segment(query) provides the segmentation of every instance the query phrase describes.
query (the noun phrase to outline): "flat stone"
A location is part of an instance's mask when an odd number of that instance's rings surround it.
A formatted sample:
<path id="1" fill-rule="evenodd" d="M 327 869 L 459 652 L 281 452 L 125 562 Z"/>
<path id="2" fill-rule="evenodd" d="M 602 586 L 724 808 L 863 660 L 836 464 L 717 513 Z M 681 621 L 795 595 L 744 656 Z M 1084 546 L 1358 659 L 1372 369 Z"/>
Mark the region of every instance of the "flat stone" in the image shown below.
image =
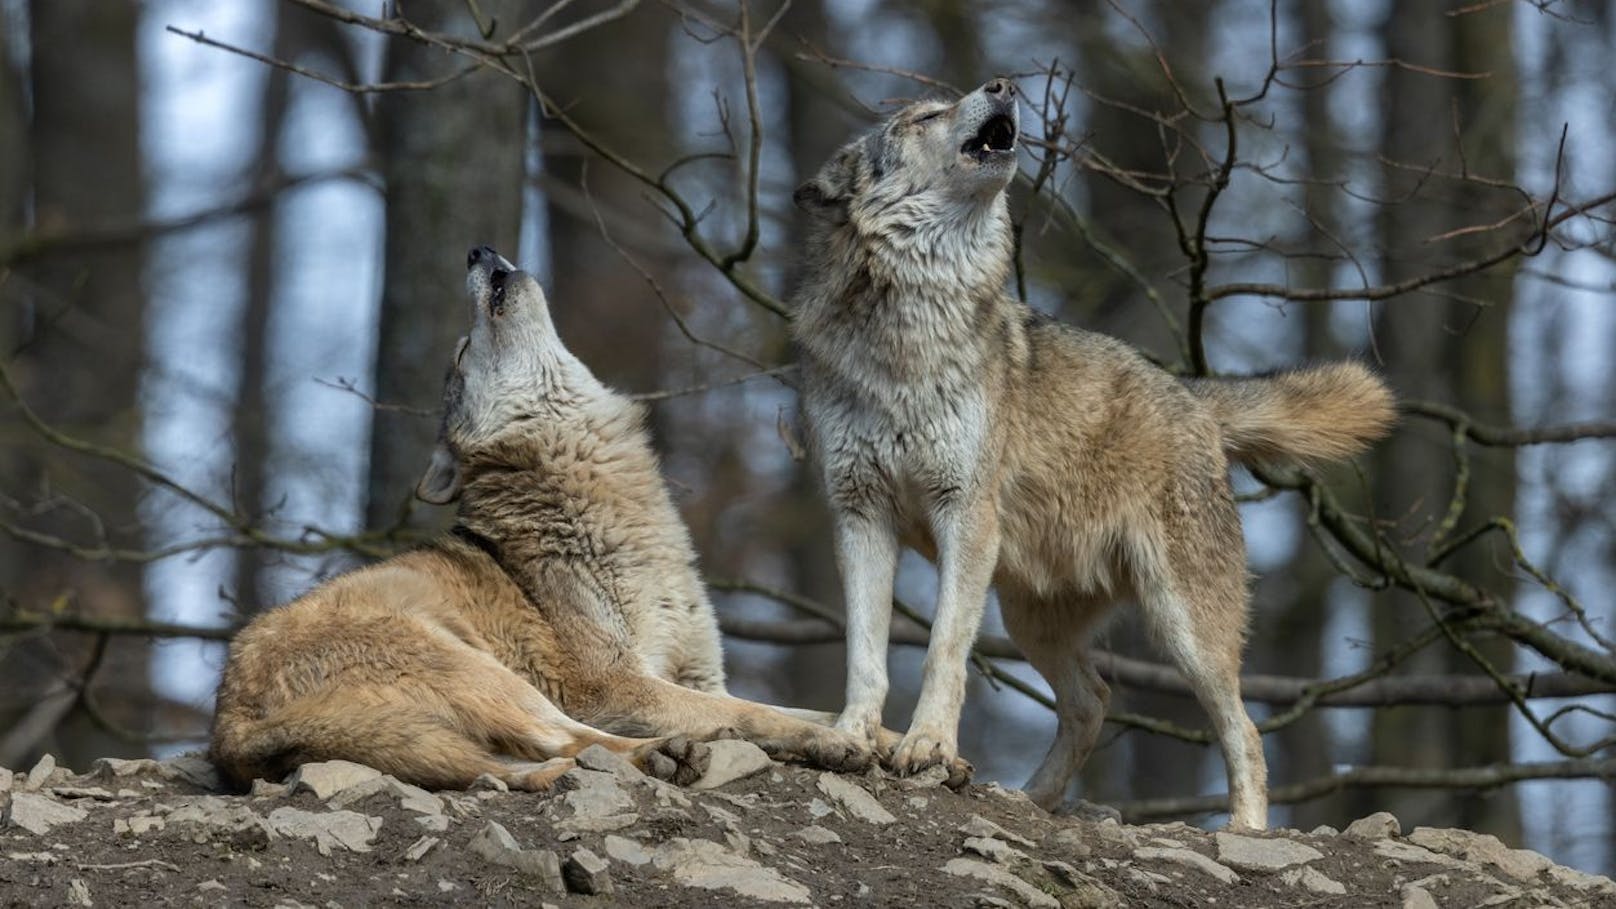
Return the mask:
<path id="1" fill-rule="evenodd" d="M 1200 871 L 1226 884 L 1233 884 L 1239 882 L 1240 878 L 1233 870 L 1207 857 L 1188 849 L 1163 847 L 1147 847 L 1136 848 L 1133 853 L 1134 859 L 1140 861 L 1164 861 Z"/>
<path id="2" fill-rule="evenodd" d="M 509 791 L 509 786 L 505 781 L 488 773 L 482 773 L 477 776 L 468 787 L 468 791 L 477 792 L 494 792 L 503 793 Z"/>
<path id="3" fill-rule="evenodd" d="M 640 815 L 632 812 L 611 815 L 578 817 L 557 821 L 552 827 L 566 839 L 575 838 L 581 834 L 596 834 L 625 829 L 639 823 Z"/>
<path id="4" fill-rule="evenodd" d="M 1221 832 L 1215 834 L 1218 862 L 1240 871 L 1269 873 L 1323 858 L 1323 854 L 1310 846 L 1279 837 L 1257 837 Z"/>
<path id="5" fill-rule="evenodd" d="M 66 903 L 73 906 L 90 907 L 94 905 L 90 890 L 84 879 L 74 878 L 69 881 Z"/>
<path id="6" fill-rule="evenodd" d="M 932 765 L 912 775 L 898 777 L 893 781 L 898 788 L 908 790 L 934 788 L 942 786 L 950 777 L 950 769 L 942 765 Z"/>
<path id="7" fill-rule="evenodd" d="M 1026 860 L 1025 853 L 996 838 L 990 837 L 966 837 L 963 846 L 964 851 L 973 853 L 1001 864 L 1011 864 Z"/>
<path id="8" fill-rule="evenodd" d="M 609 834 L 604 837 L 603 846 L 606 853 L 612 859 L 634 867 L 638 867 L 651 863 L 652 855 L 646 851 L 638 841 L 623 837 Z"/>
<path id="9" fill-rule="evenodd" d="M 713 789 L 726 784 L 761 772 L 772 767 L 772 761 L 757 745 L 741 740 L 720 740 L 707 743 L 711 756 L 709 765 L 705 773 L 691 785 L 691 789 L 702 790 Z"/>
<path id="10" fill-rule="evenodd" d="M 44 787 L 57 767 L 54 756 L 48 753 L 43 755 L 27 773 L 22 788 L 26 791 L 35 792 Z"/>
<path id="11" fill-rule="evenodd" d="M 1451 828 L 1416 827 L 1407 837 L 1408 842 L 1427 849 L 1467 861 L 1494 866 L 1516 880 L 1529 883 L 1539 881 L 1539 876 L 1555 865 L 1551 860 L 1531 850 L 1509 848 L 1495 836 Z"/>
<path id="12" fill-rule="evenodd" d="M 282 783 L 277 783 L 261 779 L 256 779 L 252 782 L 249 792 L 249 796 L 255 798 L 282 798 L 290 792 L 290 787 Z"/>
<path id="13" fill-rule="evenodd" d="M 1580 891 L 1590 891 L 1616 895 L 1616 880 L 1600 875 L 1590 873 L 1559 865 L 1554 865 L 1547 872 L 1551 880 Z"/>
<path id="14" fill-rule="evenodd" d="M 102 801 L 113 801 L 118 797 L 112 792 L 100 787 L 62 786 L 52 786 L 49 791 L 54 797 L 65 799 L 76 799 L 87 798 Z"/>
<path id="15" fill-rule="evenodd" d="M 1044 838 L 1044 847 L 1056 849 L 1069 857 L 1086 858 L 1092 854 L 1092 847 L 1084 830 L 1080 827 L 1070 826 L 1057 829 Z M 1129 848 L 1136 844 L 1128 843 Z"/>
<path id="16" fill-rule="evenodd" d="M 134 759 L 100 758 L 94 761 L 88 776 L 100 781 L 110 781 L 114 779 L 147 774 L 160 774 L 159 762 L 148 758 Z"/>
<path id="17" fill-rule="evenodd" d="M 1280 882 L 1288 886 L 1297 887 L 1323 895 L 1344 895 L 1347 889 L 1343 884 L 1327 876 L 1313 867 L 1308 866 L 1288 870 L 1279 875 Z"/>
<path id="18" fill-rule="evenodd" d="M 1402 900 L 1401 905 L 1402 909 L 1439 909 L 1438 904 L 1429 892 L 1418 886 L 1409 885 L 1402 888 L 1401 893 Z"/>
<path id="19" fill-rule="evenodd" d="M 653 864 L 659 870 L 671 874 L 675 881 L 685 886 L 711 890 L 725 890 L 760 901 L 799 904 L 810 904 L 811 891 L 803 885 L 782 875 L 779 871 L 737 854 L 720 844 L 709 840 L 677 837 L 658 847 L 653 856 Z"/>
<path id="20" fill-rule="evenodd" d="M 382 775 L 343 789 L 329 799 L 328 804 L 334 808 L 346 808 L 356 803 L 377 795 L 382 795 L 391 800 L 395 800 L 400 807 L 423 815 L 438 815 L 444 812 L 443 802 L 440 797 L 421 788 L 401 781 L 389 775 Z"/>
<path id="21" fill-rule="evenodd" d="M 1474 870 L 1476 865 L 1439 853 L 1434 852 L 1418 845 L 1388 838 L 1376 841 L 1373 847 L 1376 854 L 1388 859 L 1403 862 L 1414 862 Z"/>
<path id="22" fill-rule="evenodd" d="M 382 775 L 380 771 L 362 764 L 340 760 L 308 763 L 299 767 L 286 781 L 293 793 L 306 791 L 311 792 L 320 800 L 326 800 L 349 788 L 371 780 L 379 779 Z"/>
<path id="23" fill-rule="evenodd" d="M 437 837 L 424 835 L 416 840 L 404 853 L 404 860 L 412 863 L 417 862 L 442 841 Z"/>
<path id="24" fill-rule="evenodd" d="M 1309 831 L 1310 835 L 1321 836 L 1334 836 L 1339 835 L 1340 831 L 1335 827 L 1328 825 L 1319 825 Z"/>
<path id="25" fill-rule="evenodd" d="M 88 816 L 85 810 L 72 806 L 63 805 L 44 795 L 24 791 L 12 793 L 0 819 L 0 827 L 19 827 L 35 835 L 43 835 L 56 826 L 78 822 Z"/>
<path id="26" fill-rule="evenodd" d="M 14 774 L 10 770 L 0 767 L 0 793 L 9 792 L 13 787 Z"/>
<path id="27" fill-rule="evenodd" d="M 973 858 L 953 858 L 943 866 L 943 871 L 951 876 L 971 878 L 987 882 L 1012 892 L 1027 906 L 1037 909 L 1061 909 L 1061 904 L 1057 899 L 1000 867 Z"/>
<path id="28" fill-rule="evenodd" d="M 564 892 L 565 888 L 558 856 L 549 850 L 526 850 L 519 847 L 514 838 L 500 823 L 490 821 L 474 836 L 468 845 L 469 850 L 492 864 L 508 867 L 545 885 L 553 892 Z"/>
<path id="29" fill-rule="evenodd" d="M 574 851 L 561 866 L 562 873 L 565 885 L 570 891 L 587 895 L 609 894 L 614 890 L 608 865 L 605 860 L 586 848 L 579 848 Z"/>
<path id="30" fill-rule="evenodd" d="M 575 757 L 578 766 L 590 770 L 610 773 L 622 781 L 633 781 L 641 779 L 644 775 L 628 758 L 601 745 L 597 744 L 588 747 L 578 753 Z"/>
<path id="31" fill-rule="evenodd" d="M 1036 848 L 1036 843 L 1024 837 L 1011 832 L 999 825 L 978 815 L 973 814 L 968 821 L 956 829 L 970 837 L 990 837 L 1018 845 L 1027 848 Z"/>
<path id="32" fill-rule="evenodd" d="M 831 844 L 843 842 L 842 838 L 834 831 L 818 825 L 810 825 L 790 834 L 793 837 L 810 844 Z"/>
<path id="33" fill-rule="evenodd" d="M 1401 832 L 1401 826 L 1396 816 L 1383 810 L 1355 820 L 1344 830 L 1344 835 L 1365 839 L 1379 839 L 1398 836 Z"/>
<path id="34" fill-rule="evenodd" d="M 888 811 L 866 790 L 834 774 L 826 772 L 819 775 L 816 786 L 819 790 L 838 804 L 852 816 L 869 823 L 883 825 L 894 822 L 897 818 Z"/>
<path id="35" fill-rule="evenodd" d="M 203 755 L 194 753 L 179 756 L 158 762 L 157 773 L 166 780 L 183 782 L 211 791 L 219 791 L 222 787 L 215 767 Z"/>
<path id="36" fill-rule="evenodd" d="M 275 808 L 266 818 L 267 824 L 275 833 L 292 838 L 313 839 L 321 855 L 329 856 L 333 846 L 359 853 L 368 852 L 382 824 L 382 819 L 344 810 L 324 812 L 312 812 L 288 806 Z"/>
<path id="37" fill-rule="evenodd" d="M 114 821 L 114 835 L 140 835 L 150 832 L 163 830 L 166 826 L 166 820 L 162 816 L 152 815 L 136 815 L 126 818 L 119 818 Z"/>
<path id="38" fill-rule="evenodd" d="M 448 830 L 451 820 L 445 815 L 423 815 L 413 818 L 415 822 L 429 832 L 444 832 Z"/>

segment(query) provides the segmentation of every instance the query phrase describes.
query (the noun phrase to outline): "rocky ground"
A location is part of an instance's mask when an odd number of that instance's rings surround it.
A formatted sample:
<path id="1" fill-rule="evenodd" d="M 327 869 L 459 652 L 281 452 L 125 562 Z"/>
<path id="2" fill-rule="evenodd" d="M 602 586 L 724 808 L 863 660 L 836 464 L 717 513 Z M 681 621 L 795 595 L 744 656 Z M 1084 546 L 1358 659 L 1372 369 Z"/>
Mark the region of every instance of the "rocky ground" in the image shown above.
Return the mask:
<path id="1" fill-rule="evenodd" d="M 747 743 L 714 743 L 712 765 L 696 785 L 684 789 L 644 776 L 612 754 L 592 748 L 549 794 L 503 792 L 496 784 L 469 792 L 430 793 L 355 764 L 307 764 L 284 783 L 259 783 L 249 795 L 221 795 L 211 765 L 196 756 L 163 761 L 103 761 L 77 775 L 47 759 L 23 774 L 0 770 L 0 906 L 216 905 L 349 907 L 460 903 L 570 907 L 755 905 L 998 907 L 1443 907 L 1616 906 L 1616 884 L 1466 831 L 1416 828 L 1404 836 L 1390 814 L 1361 819 L 1346 830 L 1278 831 L 1261 837 L 1210 833 L 1180 824 L 1135 827 L 1048 816 L 1018 794 L 991 785 L 950 792 L 932 778 L 898 781 L 878 771 L 852 778 L 773 763 Z"/>

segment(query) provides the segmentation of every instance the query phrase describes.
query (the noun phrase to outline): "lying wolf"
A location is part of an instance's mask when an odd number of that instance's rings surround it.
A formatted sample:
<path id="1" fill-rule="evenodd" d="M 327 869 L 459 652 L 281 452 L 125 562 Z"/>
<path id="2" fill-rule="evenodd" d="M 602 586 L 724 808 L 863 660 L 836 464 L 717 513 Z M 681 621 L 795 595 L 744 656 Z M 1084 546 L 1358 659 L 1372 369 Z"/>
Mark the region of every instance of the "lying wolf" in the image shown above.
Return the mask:
<path id="1" fill-rule="evenodd" d="M 837 726 L 868 741 L 876 733 L 888 684 L 886 666 L 891 591 L 900 540 L 939 564 L 940 587 L 920 699 L 892 763 L 902 773 L 955 757 L 967 659 L 990 582 L 997 587 L 1008 632 L 1055 691 L 1059 732 L 1026 790 L 1039 805 L 1053 809 L 1095 743 L 1110 694 L 1088 657 L 1088 638 L 1116 600 L 1133 599 L 1210 714 L 1226 758 L 1234 826 L 1266 826 L 1266 771 L 1260 739 L 1241 702 L 1238 676 L 1248 608 L 1242 534 L 1227 475 L 1230 461 L 1323 461 L 1349 456 L 1386 432 L 1395 417 L 1387 388 L 1364 368 L 1346 362 L 1258 379 L 1180 381 L 1114 339 L 1064 326 L 1041 316 L 1005 292 L 1013 244 L 1005 190 L 1016 170 L 1017 109 L 1013 84 L 996 78 L 956 103 L 918 102 L 839 151 L 795 197 L 815 218 L 794 324 L 803 370 L 803 409 L 829 501 L 848 614 L 847 704 Z"/>
<path id="2" fill-rule="evenodd" d="M 773 755 L 840 770 L 861 769 L 872 755 L 869 746 L 825 725 L 726 694 L 716 619 L 698 574 L 690 541 L 658 470 L 640 406 L 605 387 L 558 341 L 540 285 L 485 247 L 470 252 L 467 284 L 474 314 L 471 334 L 460 342 L 447 378 L 440 440 L 416 493 L 431 503 L 459 502 L 457 527 L 430 545 L 337 578 L 290 604 L 262 614 L 233 640 L 218 697 L 211 754 L 226 778 L 240 786 L 256 778 L 277 779 L 301 762 L 334 759 L 358 761 L 423 787 L 458 788 L 487 772 L 518 789 L 543 790 L 590 744 L 604 744 L 660 777 L 686 782 L 702 773 L 708 750 L 691 739 L 745 738 Z"/>

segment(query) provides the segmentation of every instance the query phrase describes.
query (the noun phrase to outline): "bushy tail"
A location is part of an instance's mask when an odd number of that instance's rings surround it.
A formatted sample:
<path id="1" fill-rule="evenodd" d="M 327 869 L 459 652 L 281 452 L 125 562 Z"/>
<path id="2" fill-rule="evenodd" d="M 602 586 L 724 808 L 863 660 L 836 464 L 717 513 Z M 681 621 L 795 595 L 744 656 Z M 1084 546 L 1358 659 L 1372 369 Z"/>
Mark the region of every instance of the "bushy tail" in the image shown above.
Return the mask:
<path id="1" fill-rule="evenodd" d="M 1209 404 L 1223 431 L 1224 448 L 1232 459 L 1244 462 L 1322 462 L 1350 457 L 1388 433 L 1396 418 L 1394 400 L 1386 384 L 1360 363 L 1347 361 L 1260 377 L 1188 380 L 1190 390 Z"/>

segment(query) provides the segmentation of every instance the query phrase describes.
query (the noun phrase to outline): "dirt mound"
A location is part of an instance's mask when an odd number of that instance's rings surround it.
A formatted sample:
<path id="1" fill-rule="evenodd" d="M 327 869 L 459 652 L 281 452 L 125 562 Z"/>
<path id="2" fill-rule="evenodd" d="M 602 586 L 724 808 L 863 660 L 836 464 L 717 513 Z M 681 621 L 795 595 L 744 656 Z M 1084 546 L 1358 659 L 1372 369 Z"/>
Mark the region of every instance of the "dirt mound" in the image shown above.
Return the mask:
<path id="1" fill-rule="evenodd" d="M 685 789 L 647 778 L 611 754 L 592 748 L 550 794 L 480 791 L 431 793 L 344 761 L 304 766 L 285 783 L 259 783 L 249 795 L 221 795 L 211 765 L 194 755 L 162 762 L 102 760 L 87 774 L 74 775 L 47 759 L 26 774 L 0 771 L 0 906 L 103 905 L 391 906 L 451 903 L 584 906 L 845 905 L 968 907 L 1353 907 L 1616 906 L 1616 884 L 1468 831 L 1418 828 L 1403 837 L 1389 814 L 1365 818 L 1343 833 L 1280 831 L 1259 837 L 1209 833 L 1179 823 L 1137 827 L 1048 816 L 1016 793 L 991 785 L 950 792 L 929 779 L 896 780 L 878 771 L 854 778 L 772 763 L 745 743 L 723 743 L 705 779 Z"/>

